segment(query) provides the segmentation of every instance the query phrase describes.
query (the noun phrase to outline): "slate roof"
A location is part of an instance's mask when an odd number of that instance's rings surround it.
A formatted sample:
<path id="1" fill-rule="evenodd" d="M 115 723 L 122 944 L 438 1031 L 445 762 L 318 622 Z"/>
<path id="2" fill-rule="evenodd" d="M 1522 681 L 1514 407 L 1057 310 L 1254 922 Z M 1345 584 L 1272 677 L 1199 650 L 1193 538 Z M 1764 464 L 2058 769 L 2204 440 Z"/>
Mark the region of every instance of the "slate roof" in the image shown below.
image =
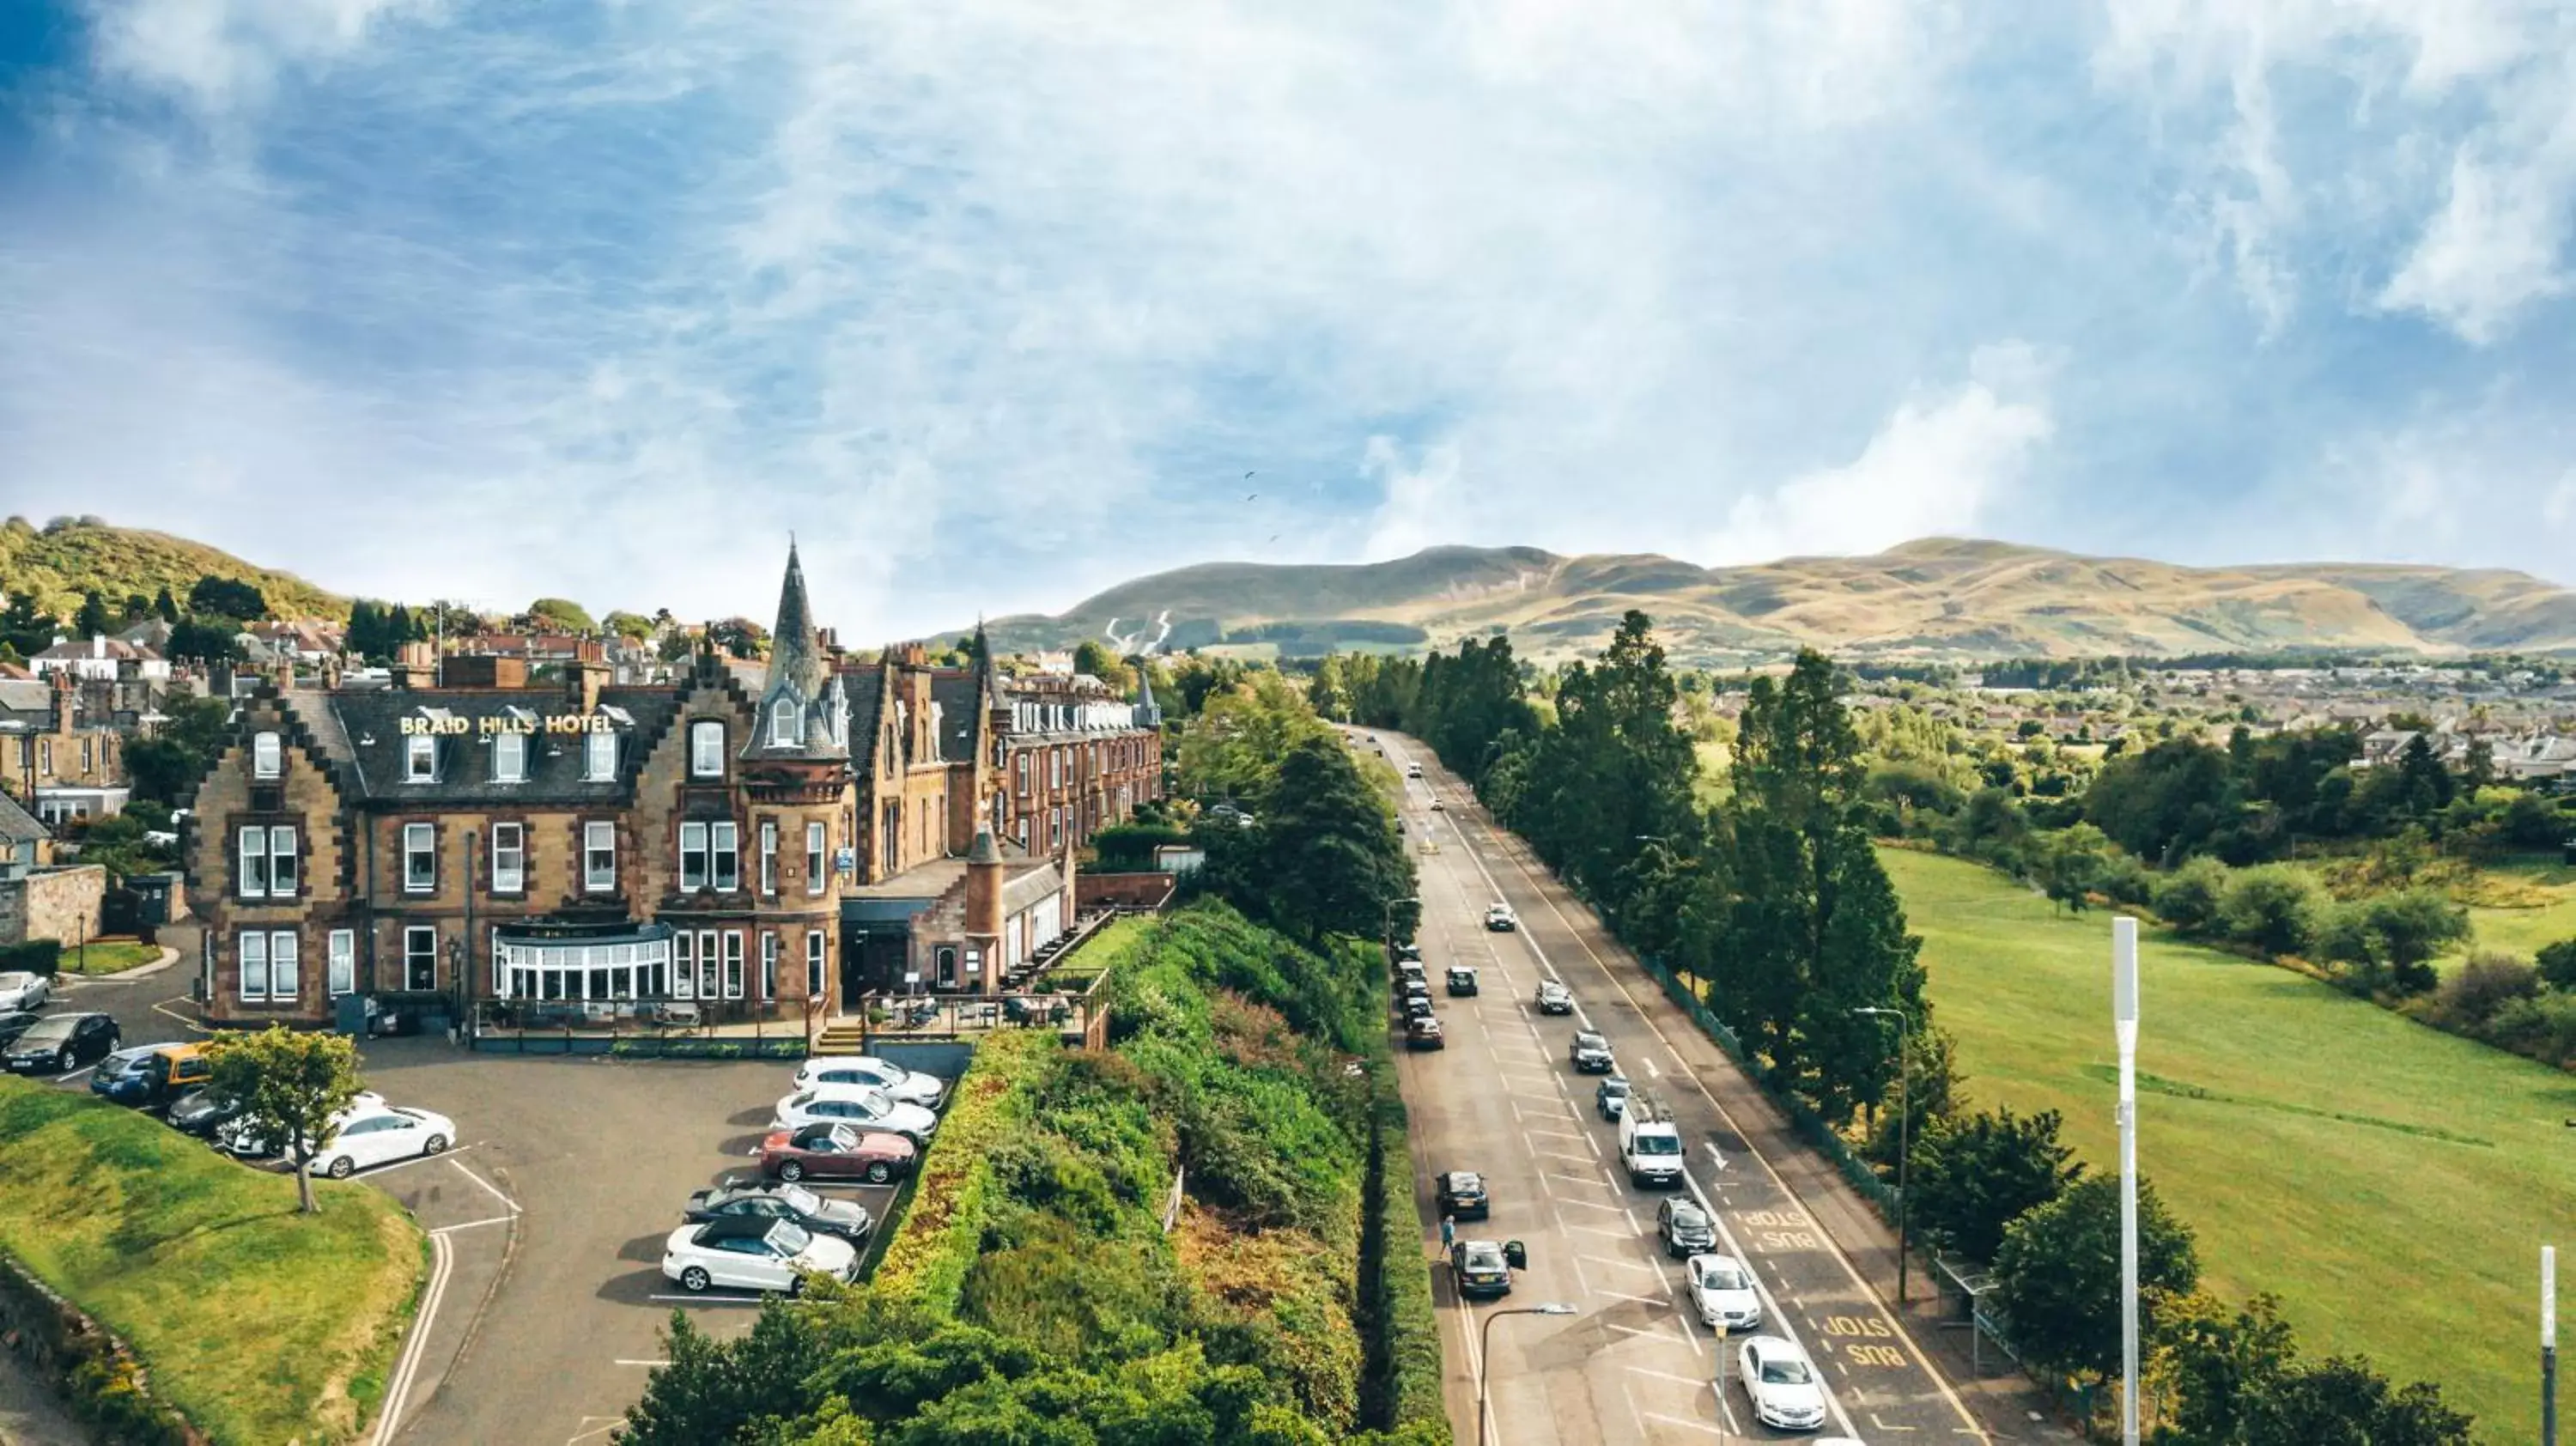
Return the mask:
<path id="1" fill-rule="evenodd" d="M 945 670 L 932 675 L 931 698 L 940 708 L 942 724 L 939 742 L 942 759 L 951 763 L 974 761 L 977 728 L 981 721 L 978 697 L 978 679 L 975 673 Z"/>
<path id="2" fill-rule="evenodd" d="M 13 843 L 23 843 L 41 841 L 51 837 L 50 831 L 29 813 L 10 795 L 0 791 L 0 839 Z"/>
<path id="3" fill-rule="evenodd" d="M 355 800 L 440 806 L 510 803 L 569 805 L 622 803 L 631 799 L 644 757 L 672 725 L 682 692 L 676 688 L 611 687 L 599 691 L 600 711 L 612 719 L 620 743 L 615 775 L 604 782 L 585 777 L 586 735 L 538 732 L 527 735 L 525 782 L 495 781 L 493 736 L 481 731 L 483 719 L 538 720 L 570 711 L 562 694 L 546 690 L 383 689 L 293 690 L 284 697 L 318 749 L 335 764 L 345 793 Z M 467 733 L 437 737 L 438 777 L 434 782 L 408 783 L 404 717 L 434 717 L 466 719 Z"/>
<path id="4" fill-rule="evenodd" d="M 855 773 L 866 776 L 872 773 L 882 714 L 884 691 L 884 668 L 882 664 L 845 665 L 840 674 L 850 705 L 848 758 Z"/>

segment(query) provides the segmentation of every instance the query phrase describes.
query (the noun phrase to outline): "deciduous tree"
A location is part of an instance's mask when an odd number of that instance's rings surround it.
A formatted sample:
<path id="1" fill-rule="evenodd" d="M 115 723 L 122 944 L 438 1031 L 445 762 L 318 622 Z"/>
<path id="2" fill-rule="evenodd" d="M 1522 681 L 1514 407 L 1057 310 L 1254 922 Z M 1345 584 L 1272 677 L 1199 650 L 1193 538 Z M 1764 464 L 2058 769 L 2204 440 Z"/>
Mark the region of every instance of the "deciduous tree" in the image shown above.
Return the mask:
<path id="1" fill-rule="evenodd" d="M 2028 1211 L 2010 1224 L 1996 1253 L 1994 1301 L 2005 1315 L 2014 1345 L 2034 1368 L 2100 1381 L 2118 1372 L 2122 1361 L 2120 1182 L 2114 1177 L 2094 1176 L 2078 1180 L 2054 1199 Z M 2139 1186 L 2139 1279 L 2143 1320 L 2151 1324 L 2196 1286 L 2198 1270 L 2192 1231 L 2169 1213 L 2148 1183 Z"/>
<path id="2" fill-rule="evenodd" d="M 2084 1167 L 2058 1136 L 2062 1118 L 2055 1110 L 2020 1117 L 2008 1108 L 1952 1121 L 1938 1121 L 1918 1140 L 1911 1170 L 1913 1220 L 1948 1249 L 1980 1263 L 1995 1260 L 2011 1224 L 2030 1210 L 2050 1202 L 2083 1175 Z"/>
<path id="3" fill-rule="evenodd" d="M 244 1101 L 239 1123 L 250 1134 L 282 1146 L 296 1173 L 301 1209 L 307 1214 L 316 1210 L 310 1176 L 311 1157 L 331 1142 L 335 1118 L 348 1108 L 360 1088 L 355 1044 L 343 1035 L 293 1031 L 274 1024 L 262 1032 L 221 1037 L 211 1045 L 212 1084 Z"/>

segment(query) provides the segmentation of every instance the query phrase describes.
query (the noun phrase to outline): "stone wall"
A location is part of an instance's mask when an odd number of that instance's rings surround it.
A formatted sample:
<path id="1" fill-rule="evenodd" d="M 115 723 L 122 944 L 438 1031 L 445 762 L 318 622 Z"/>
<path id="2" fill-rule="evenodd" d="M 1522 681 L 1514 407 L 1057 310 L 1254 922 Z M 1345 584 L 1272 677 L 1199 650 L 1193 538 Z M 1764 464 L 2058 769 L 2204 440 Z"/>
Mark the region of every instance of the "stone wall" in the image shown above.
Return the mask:
<path id="1" fill-rule="evenodd" d="M 106 880 L 105 869 L 96 865 L 75 865 L 36 871 L 17 879 L 0 881 L 0 945 L 15 945 L 32 940 L 53 939 L 68 947 L 99 935 Z"/>
<path id="2" fill-rule="evenodd" d="M 1103 874 L 1081 873 L 1076 876 L 1076 903 L 1078 912 L 1111 905 L 1159 910 L 1169 904 L 1177 882 L 1172 874 L 1160 872 Z"/>

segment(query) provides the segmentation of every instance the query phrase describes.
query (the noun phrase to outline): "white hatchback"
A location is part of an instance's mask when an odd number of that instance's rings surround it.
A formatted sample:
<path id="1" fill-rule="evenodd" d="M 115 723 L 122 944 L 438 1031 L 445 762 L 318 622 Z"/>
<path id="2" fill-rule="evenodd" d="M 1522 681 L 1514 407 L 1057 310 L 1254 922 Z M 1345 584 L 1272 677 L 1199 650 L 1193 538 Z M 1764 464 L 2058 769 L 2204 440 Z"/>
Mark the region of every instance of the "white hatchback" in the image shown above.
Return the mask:
<path id="1" fill-rule="evenodd" d="M 862 1129 L 878 1130 L 902 1135 L 918 1146 L 925 1144 L 937 1128 L 938 1116 L 921 1106 L 899 1102 L 879 1088 L 845 1084 L 822 1084 L 787 1095 L 776 1104 L 770 1130 L 796 1130 L 818 1122 L 840 1122 Z"/>
<path id="2" fill-rule="evenodd" d="M 801 1091 L 823 1084 L 847 1084 L 880 1089 L 896 1101 L 933 1109 L 939 1108 L 945 1089 L 938 1077 L 907 1070 L 888 1061 L 872 1057 L 825 1057 L 811 1058 L 801 1066 L 794 1077 L 794 1089 Z"/>

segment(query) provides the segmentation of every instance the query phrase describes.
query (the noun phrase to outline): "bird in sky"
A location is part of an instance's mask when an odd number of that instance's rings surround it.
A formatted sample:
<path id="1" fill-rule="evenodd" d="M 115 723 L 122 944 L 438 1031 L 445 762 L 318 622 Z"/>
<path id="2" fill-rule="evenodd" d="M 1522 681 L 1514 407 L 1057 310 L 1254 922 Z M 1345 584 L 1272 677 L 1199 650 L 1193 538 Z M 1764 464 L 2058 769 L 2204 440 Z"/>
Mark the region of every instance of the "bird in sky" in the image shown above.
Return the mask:
<path id="1" fill-rule="evenodd" d="M 1245 480 L 1257 475 L 1257 471 L 1249 470 L 1244 474 Z"/>

